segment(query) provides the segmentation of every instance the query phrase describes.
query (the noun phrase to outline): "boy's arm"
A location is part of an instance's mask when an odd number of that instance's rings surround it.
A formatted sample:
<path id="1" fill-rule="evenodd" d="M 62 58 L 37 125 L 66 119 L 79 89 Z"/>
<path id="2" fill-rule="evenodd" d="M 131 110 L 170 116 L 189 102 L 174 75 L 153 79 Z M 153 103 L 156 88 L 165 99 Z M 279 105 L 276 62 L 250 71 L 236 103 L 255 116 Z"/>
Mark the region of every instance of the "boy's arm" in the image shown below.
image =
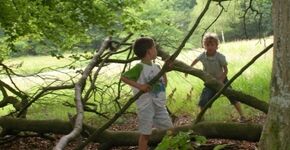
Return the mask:
<path id="1" fill-rule="evenodd" d="M 145 92 L 149 92 L 151 90 L 151 86 L 147 84 L 141 84 L 127 78 L 123 76 L 122 75 L 121 79 L 123 82 L 140 90 L 141 91 Z"/>
<path id="2" fill-rule="evenodd" d="M 223 83 L 227 76 L 228 70 L 227 65 L 223 65 L 225 66 L 222 66 L 223 70 L 223 72 L 219 78 L 219 80 Z"/>
<path id="3" fill-rule="evenodd" d="M 223 71 L 221 75 L 219 76 L 218 80 L 222 83 L 224 83 L 225 78 L 226 79 L 228 71 L 226 57 L 224 55 L 220 55 L 223 57 L 219 57 L 220 59 L 219 58 L 220 64 L 222 67 L 222 71 Z"/>
<path id="4" fill-rule="evenodd" d="M 200 59 L 195 59 L 191 64 L 190 66 L 193 67 L 199 60 Z M 185 77 L 189 76 L 187 75 L 189 74 L 185 73 Z"/>
<path id="5" fill-rule="evenodd" d="M 197 59 L 195 59 L 190 66 L 192 67 L 200 60 Z"/>

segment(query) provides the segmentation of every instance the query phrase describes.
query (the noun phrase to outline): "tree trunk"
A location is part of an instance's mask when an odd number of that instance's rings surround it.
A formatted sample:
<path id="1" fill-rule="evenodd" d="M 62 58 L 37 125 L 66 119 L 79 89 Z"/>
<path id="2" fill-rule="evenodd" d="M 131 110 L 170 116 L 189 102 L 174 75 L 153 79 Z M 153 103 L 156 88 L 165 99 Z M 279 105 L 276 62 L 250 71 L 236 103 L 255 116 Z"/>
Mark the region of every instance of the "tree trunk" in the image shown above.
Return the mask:
<path id="1" fill-rule="evenodd" d="M 173 129 L 176 133 L 181 131 L 186 132 L 193 129 L 194 134 L 202 135 L 208 138 L 218 138 L 240 140 L 245 140 L 254 142 L 258 141 L 262 130 L 262 125 L 250 124 L 229 123 L 217 122 L 202 122 L 195 125 L 189 125 L 176 127 Z M 12 133 L 16 133 L 22 131 L 26 131 L 40 133 L 44 133 L 67 134 L 72 130 L 73 126 L 70 122 L 68 122 L 57 120 L 29 120 L 17 118 L 8 118 L 2 117 L 0 120 L 0 126 L 7 131 L 9 131 Z M 139 133 L 134 131 L 112 131 L 106 130 L 96 138 L 92 140 L 99 143 L 105 147 L 110 148 L 116 146 L 133 146 L 138 144 Z M 155 130 L 157 131 L 153 131 L 149 144 L 152 145 L 157 145 L 162 139 L 165 134 L 165 131 L 159 131 Z M 94 132 L 97 128 L 83 124 L 84 130 L 82 131 L 82 135 L 87 137 L 90 134 Z"/>
<path id="2" fill-rule="evenodd" d="M 290 150 L 290 86 L 290 40 L 290 0 L 273 0 L 273 7 L 272 11 L 273 17 L 274 41 L 274 48 L 273 69 L 272 73 L 271 94 L 270 105 L 269 112 L 267 116 L 267 120 L 263 131 L 260 143 L 260 149 L 265 150 Z"/>

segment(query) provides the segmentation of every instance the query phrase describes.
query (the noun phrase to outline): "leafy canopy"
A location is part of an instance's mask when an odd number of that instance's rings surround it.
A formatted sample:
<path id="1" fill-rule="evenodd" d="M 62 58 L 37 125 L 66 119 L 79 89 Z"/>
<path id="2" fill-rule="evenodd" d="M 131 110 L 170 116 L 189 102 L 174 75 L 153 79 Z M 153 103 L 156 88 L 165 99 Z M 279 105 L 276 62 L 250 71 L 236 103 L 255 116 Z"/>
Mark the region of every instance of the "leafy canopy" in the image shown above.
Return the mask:
<path id="1" fill-rule="evenodd" d="M 116 30 L 135 30 L 131 28 L 131 24 L 137 24 L 136 18 L 130 18 L 131 14 L 126 10 L 131 7 L 137 7 L 141 0 L 85 0 L 81 1 L 77 0 L 2 0 L 0 7 L 0 24 L 2 28 L 7 36 L 6 40 L 13 49 L 13 42 L 19 38 L 24 36 L 28 36 L 34 39 L 40 38 L 38 39 L 46 38 L 63 47 L 68 47 L 72 45 L 88 38 L 87 31 L 96 27 L 104 32 L 112 34 Z"/>

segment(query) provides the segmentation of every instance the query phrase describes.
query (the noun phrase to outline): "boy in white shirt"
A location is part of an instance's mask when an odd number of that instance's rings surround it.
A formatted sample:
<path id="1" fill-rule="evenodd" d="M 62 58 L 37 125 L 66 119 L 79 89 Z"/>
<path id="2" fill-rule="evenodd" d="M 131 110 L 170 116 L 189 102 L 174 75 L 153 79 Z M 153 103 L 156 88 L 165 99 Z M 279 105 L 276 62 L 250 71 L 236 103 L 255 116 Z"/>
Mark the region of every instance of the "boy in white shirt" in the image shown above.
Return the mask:
<path id="1" fill-rule="evenodd" d="M 140 135 L 138 144 L 139 150 L 147 150 L 149 138 L 152 132 L 152 128 L 155 127 L 159 129 L 168 129 L 173 127 L 171 119 L 165 105 L 166 103 L 166 95 L 165 88 L 166 90 L 167 79 L 165 74 L 152 86 L 146 84 L 155 76 L 156 76 L 161 69 L 159 65 L 154 64 L 153 60 L 157 58 L 157 53 L 155 43 L 153 39 L 147 37 L 143 37 L 138 39 L 134 42 L 133 49 L 136 56 L 141 59 L 141 62 L 137 64 L 132 68 L 126 72 L 121 76 L 121 80 L 132 87 L 134 95 L 140 91 L 146 92 L 140 96 L 136 102 L 137 106 L 138 120 L 138 129 L 141 135 Z"/>

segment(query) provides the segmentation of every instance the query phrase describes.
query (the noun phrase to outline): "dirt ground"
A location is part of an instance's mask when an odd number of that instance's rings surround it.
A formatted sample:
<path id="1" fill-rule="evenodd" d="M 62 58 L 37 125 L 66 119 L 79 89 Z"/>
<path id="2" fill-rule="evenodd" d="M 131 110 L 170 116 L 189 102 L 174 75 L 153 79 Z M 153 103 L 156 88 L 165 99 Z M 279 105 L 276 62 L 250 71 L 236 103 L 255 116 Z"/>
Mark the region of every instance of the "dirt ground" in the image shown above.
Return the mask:
<path id="1" fill-rule="evenodd" d="M 10 142 L 3 144 L 0 145 L 0 150 L 48 150 L 53 148 L 53 147 L 61 136 L 62 135 L 48 135 L 50 136 L 42 137 L 18 137 L 14 139 Z M 244 141 L 240 141 L 221 139 L 208 139 L 206 144 L 204 145 L 202 149 L 212 149 L 212 145 L 225 144 L 227 144 L 231 147 L 227 149 L 240 150 L 256 150 L 257 148 L 257 143 Z M 128 116 L 127 115 L 126 122 L 123 124 L 118 124 L 111 126 L 110 130 L 121 131 L 119 130 L 125 131 L 129 131 L 136 130 L 137 128 L 137 121 L 136 116 L 132 115 Z M 175 120 L 174 123 L 175 126 L 189 124 L 192 120 L 193 119 L 186 115 L 182 115 Z M 265 116 L 259 116 L 254 118 L 248 118 L 246 122 L 263 124 L 264 120 L 265 120 Z M 116 147 L 112 149 L 114 150 L 137 150 L 137 146 L 132 146 L 128 147 Z M 64 149 L 68 150 L 72 150 L 75 146 L 79 144 L 80 141 L 74 141 L 69 143 L 69 145 Z M 87 150 L 93 150 L 97 149 L 98 144 L 94 143 L 87 145 Z M 235 121 L 237 120 L 232 120 Z"/>

